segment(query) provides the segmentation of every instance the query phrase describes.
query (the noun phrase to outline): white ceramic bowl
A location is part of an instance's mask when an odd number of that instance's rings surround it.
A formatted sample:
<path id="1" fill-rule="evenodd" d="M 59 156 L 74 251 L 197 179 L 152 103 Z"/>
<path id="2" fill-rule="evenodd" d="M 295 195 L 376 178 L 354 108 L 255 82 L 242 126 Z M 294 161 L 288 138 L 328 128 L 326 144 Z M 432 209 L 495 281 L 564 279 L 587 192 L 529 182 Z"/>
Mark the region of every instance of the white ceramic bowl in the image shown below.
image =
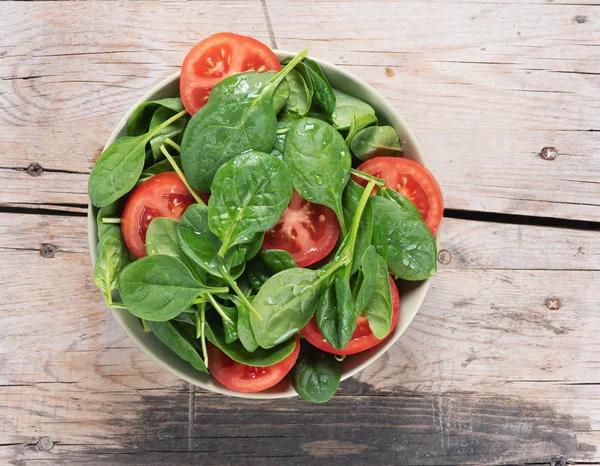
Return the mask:
<path id="1" fill-rule="evenodd" d="M 144 332 L 139 319 L 125 310 L 111 309 L 118 322 L 143 351 L 172 373 L 189 382 L 206 390 L 236 397 L 262 399 L 284 398 L 297 396 L 288 377 L 271 389 L 258 393 L 239 393 L 224 387 L 209 375 L 197 371 L 164 345 L 153 334 Z M 367 83 L 337 66 L 314 58 L 318 62 L 334 87 L 368 102 L 376 111 L 380 124 L 389 124 L 395 128 L 403 142 L 405 156 L 427 166 L 426 161 L 415 137 L 405 122 L 395 109 L 374 89 Z M 376 347 L 361 353 L 349 356 L 344 360 L 342 380 L 349 378 L 375 361 L 393 345 L 406 329 L 418 311 L 429 287 L 429 280 L 421 282 L 398 282 L 401 301 L 398 323 L 393 333 L 383 342 Z M 158 84 L 132 106 L 120 121 L 106 143 L 105 149 L 117 138 L 126 135 L 126 124 L 134 109 L 144 102 L 174 96 L 179 92 L 179 71 Z M 94 209 L 90 203 L 88 210 L 88 238 L 92 262 L 95 263 L 97 242 L 97 228 Z M 286 51 L 275 51 L 280 61 L 296 54 Z"/>

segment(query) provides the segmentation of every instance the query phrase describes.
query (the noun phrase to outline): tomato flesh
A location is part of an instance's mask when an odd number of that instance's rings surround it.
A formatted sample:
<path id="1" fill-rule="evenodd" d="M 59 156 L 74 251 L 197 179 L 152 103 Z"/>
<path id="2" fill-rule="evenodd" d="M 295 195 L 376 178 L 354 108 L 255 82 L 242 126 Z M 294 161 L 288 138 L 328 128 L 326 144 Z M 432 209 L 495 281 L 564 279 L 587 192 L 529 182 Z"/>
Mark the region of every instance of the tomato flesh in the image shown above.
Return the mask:
<path id="1" fill-rule="evenodd" d="M 361 164 L 357 169 L 365 173 L 384 179 L 386 186 L 400 193 L 412 201 L 419 210 L 425 223 L 434 235 L 442 220 L 444 207 L 441 190 L 434 176 L 425 167 L 414 161 L 405 158 L 395 157 L 376 157 Z M 367 181 L 353 175 L 353 180 L 366 187 Z"/>
<path id="2" fill-rule="evenodd" d="M 154 176 L 138 186 L 132 191 L 125 204 L 121 219 L 121 229 L 124 241 L 131 253 L 137 258 L 146 257 L 146 232 L 151 221 L 158 217 L 166 217 L 179 220 L 189 205 L 196 202 L 177 174 L 173 172 L 166 172 Z M 208 194 L 199 193 L 204 200 L 208 200 Z"/>
<path id="3" fill-rule="evenodd" d="M 308 202 L 294 190 L 289 205 L 276 225 L 271 230 L 267 231 L 263 242 L 262 249 L 279 249 L 290 252 L 298 267 L 306 267 L 315 263 L 327 256 L 333 249 L 339 236 L 340 228 L 336 215 L 331 209 L 325 206 Z"/>
<path id="4" fill-rule="evenodd" d="M 193 115 L 205 104 L 212 89 L 219 81 L 234 74 L 246 71 L 256 71 L 281 70 L 281 66 L 275 54 L 264 44 L 252 38 L 232 33 L 225 32 L 216 34 L 206 38 L 194 46 L 187 54 L 182 65 L 180 81 L 180 92 L 182 101 L 187 111 Z"/>
<path id="5" fill-rule="evenodd" d="M 357 319 L 357 327 L 353 334 L 349 343 L 343 348 L 339 350 L 333 347 L 323 336 L 318 327 L 315 316 L 313 317 L 305 327 L 300 331 L 306 340 L 314 346 L 323 351 L 338 355 L 349 355 L 361 352 L 371 348 L 382 342 L 396 327 L 399 315 L 399 309 L 400 299 L 398 290 L 391 276 L 389 276 L 390 287 L 392 299 L 392 323 L 390 331 L 383 339 L 377 339 L 373 334 L 369 326 L 367 318 L 361 315 Z"/>
<path id="6" fill-rule="evenodd" d="M 300 343 L 298 335 L 295 335 L 296 343 L 293 352 L 281 361 L 270 366 L 262 367 L 258 367 L 250 366 L 236 362 L 215 346 L 209 343 L 207 348 L 208 356 L 209 370 L 216 380 L 229 389 L 240 392 L 250 393 L 259 392 L 272 387 L 278 383 L 287 375 L 294 365 L 298 357 L 300 349 Z"/>

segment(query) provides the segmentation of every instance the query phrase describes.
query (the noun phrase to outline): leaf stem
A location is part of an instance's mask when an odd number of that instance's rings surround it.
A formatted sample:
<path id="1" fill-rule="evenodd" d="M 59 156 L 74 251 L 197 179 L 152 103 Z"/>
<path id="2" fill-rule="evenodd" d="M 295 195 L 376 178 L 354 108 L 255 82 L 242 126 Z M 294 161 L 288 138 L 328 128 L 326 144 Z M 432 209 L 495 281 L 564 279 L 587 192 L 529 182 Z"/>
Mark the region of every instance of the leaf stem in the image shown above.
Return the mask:
<path id="1" fill-rule="evenodd" d="M 151 332 L 151 330 L 147 323 L 145 319 L 140 319 L 143 327 L 143 330 L 148 333 L 149 332 Z"/>
<path id="2" fill-rule="evenodd" d="M 105 224 L 120 224 L 121 222 L 121 218 L 105 217 L 106 218 L 102 218 L 102 223 Z"/>
<path id="3" fill-rule="evenodd" d="M 127 310 L 127 308 L 124 303 L 120 302 L 112 302 L 112 299 L 108 306 L 119 309 L 123 309 Z"/>
<path id="4" fill-rule="evenodd" d="M 180 153 L 181 152 L 181 148 L 179 144 L 175 143 L 172 139 L 168 138 L 165 138 L 163 142 L 170 146 L 178 152 Z"/>
<path id="5" fill-rule="evenodd" d="M 208 301 L 208 299 L 200 297 L 198 297 L 190 304 L 194 305 L 198 305 L 201 304 L 209 302 Z"/>
<path id="6" fill-rule="evenodd" d="M 224 320 L 230 323 L 232 323 L 232 321 L 223 310 L 220 304 L 215 300 L 213 296 L 209 294 L 208 299 L 215 309 L 223 319 Z"/>
<path id="7" fill-rule="evenodd" d="M 190 193 L 194 198 L 198 204 L 205 205 L 204 201 L 200 198 L 196 192 L 191 188 L 186 179 L 183 173 L 177 165 L 172 157 L 167 150 L 163 143 L 160 147 L 161 152 L 163 153 L 171 165 L 186 187 Z"/>
<path id="8" fill-rule="evenodd" d="M 206 321 L 205 314 L 206 309 L 203 305 L 199 310 L 199 321 L 201 345 L 203 355 L 204 363 L 207 368 L 209 363 L 207 349 L 206 345 L 205 330 Z M 198 322 L 197 325 L 198 327 Z"/>
<path id="9" fill-rule="evenodd" d="M 237 285 L 236 281 L 234 280 L 224 266 L 221 266 L 220 270 L 222 275 L 225 280 L 231 287 L 235 293 L 240 299 L 246 307 L 250 311 L 255 314 L 256 318 L 260 321 L 264 320 L 260 314 L 259 314 L 247 297 L 241 290 Z"/>
<path id="10" fill-rule="evenodd" d="M 305 48 L 292 59 L 282 70 L 277 73 L 268 84 L 276 88 L 290 71 L 307 55 L 309 51 Z"/>
<path id="11" fill-rule="evenodd" d="M 385 180 L 371 175 L 358 170 L 353 168 L 351 168 L 351 173 L 358 177 L 368 181 L 375 181 L 375 184 L 379 186 L 383 186 L 385 184 Z"/>

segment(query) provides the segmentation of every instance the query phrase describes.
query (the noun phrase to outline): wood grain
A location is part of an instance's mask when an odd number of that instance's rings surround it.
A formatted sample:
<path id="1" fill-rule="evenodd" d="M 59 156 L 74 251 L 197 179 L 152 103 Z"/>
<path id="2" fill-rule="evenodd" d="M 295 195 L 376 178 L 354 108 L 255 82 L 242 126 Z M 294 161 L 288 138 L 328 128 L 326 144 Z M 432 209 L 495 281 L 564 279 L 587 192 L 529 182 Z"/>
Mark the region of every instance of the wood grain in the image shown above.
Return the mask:
<path id="1" fill-rule="evenodd" d="M 452 220 L 444 223 L 443 246 L 453 259 L 441 268 L 422 309 L 409 329 L 391 351 L 355 378 L 342 384 L 340 392 L 331 403 L 319 407 L 297 400 L 258 402 L 226 398 L 190 388 L 154 363 L 131 342 L 106 309 L 92 281 L 91 265 L 86 249 L 85 218 L 54 216 L 0 214 L 0 266 L 3 270 L 2 289 L 11 291 L 0 303 L 3 329 L 0 352 L 0 460 L 22 465 L 36 460 L 56 464 L 94 464 L 100 461 L 116 464 L 157 464 L 172 461 L 224 464 L 240 460 L 247 464 L 310 462 L 323 465 L 337 458 L 352 464 L 455 464 L 542 463 L 559 454 L 573 460 L 598 461 L 600 401 L 596 395 L 599 369 L 595 336 L 600 330 L 597 299 L 586 290 L 600 287 L 600 264 L 596 255 L 581 254 L 569 259 L 580 246 L 585 253 L 597 240 L 597 232 Z M 50 242 L 59 248 L 53 259 L 41 257 L 39 246 Z M 526 252 L 540 241 L 547 245 L 548 257 Z M 41 436 L 53 440 L 51 451 L 41 451 L 35 444 Z M 560 300 L 560 309 L 551 310 L 545 304 L 548 297 Z M 569 248 L 561 249 L 565 237 L 571 240 Z"/>

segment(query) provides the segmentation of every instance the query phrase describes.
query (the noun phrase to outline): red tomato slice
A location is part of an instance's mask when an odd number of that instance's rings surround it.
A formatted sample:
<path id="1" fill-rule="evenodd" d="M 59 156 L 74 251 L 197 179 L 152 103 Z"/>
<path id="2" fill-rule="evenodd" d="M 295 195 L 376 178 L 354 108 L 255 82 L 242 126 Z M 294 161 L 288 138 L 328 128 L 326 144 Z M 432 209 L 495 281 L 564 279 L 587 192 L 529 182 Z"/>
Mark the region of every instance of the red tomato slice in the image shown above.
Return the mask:
<path id="1" fill-rule="evenodd" d="M 319 329 L 314 316 L 305 327 L 300 331 L 306 340 L 314 346 L 323 351 L 339 355 L 349 355 L 361 352 L 371 348 L 382 342 L 395 328 L 398 320 L 400 299 L 398 290 L 391 276 L 389 276 L 390 286 L 392 298 L 392 324 L 390 332 L 384 338 L 380 340 L 375 337 L 371 331 L 366 317 L 361 315 L 357 320 L 357 327 L 353 334 L 349 343 L 343 349 L 339 350 L 335 349 L 330 343 L 326 341 Z"/>
<path id="2" fill-rule="evenodd" d="M 393 157 L 376 157 L 361 164 L 357 169 L 365 173 L 384 179 L 387 186 L 410 199 L 419 210 L 425 223 L 434 235 L 442 220 L 444 207 L 441 189 L 435 178 L 425 167 L 414 161 L 405 158 Z M 366 187 L 366 180 L 353 176 L 353 180 Z"/>
<path id="3" fill-rule="evenodd" d="M 225 32 L 212 35 L 195 45 L 187 54 L 182 65 L 180 81 L 180 92 L 182 101 L 187 111 L 193 115 L 205 104 L 212 89 L 219 81 L 231 75 L 249 70 L 262 71 L 274 70 L 279 72 L 282 68 L 276 55 L 264 44 L 250 37 Z"/>
<path id="4" fill-rule="evenodd" d="M 306 267 L 315 263 L 327 256 L 335 246 L 340 232 L 340 227 L 335 213 L 329 208 L 325 206 L 308 202 L 304 199 L 294 190 L 289 205 L 276 225 L 271 230 L 267 231 L 261 249 L 277 249 L 289 251 L 298 267 Z"/>
<path id="5" fill-rule="evenodd" d="M 131 193 L 125 204 L 121 219 L 121 231 L 126 245 L 132 254 L 137 258 L 146 257 L 146 232 L 151 220 L 157 217 L 166 217 L 179 220 L 188 206 L 196 202 L 177 174 L 173 172 L 166 172 L 154 176 L 136 187 Z M 204 200 L 208 200 L 208 194 L 199 193 Z"/>
<path id="6" fill-rule="evenodd" d="M 252 393 L 262 391 L 272 387 L 281 381 L 293 367 L 298 357 L 300 349 L 300 343 L 298 335 L 296 335 L 296 345 L 291 354 L 281 361 L 270 366 L 262 367 L 257 367 L 245 365 L 237 362 L 228 357 L 225 353 L 215 346 L 209 343 L 207 348 L 208 352 L 209 365 L 209 369 L 211 373 L 221 384 L 230 389 L 240 392 Z"/>

